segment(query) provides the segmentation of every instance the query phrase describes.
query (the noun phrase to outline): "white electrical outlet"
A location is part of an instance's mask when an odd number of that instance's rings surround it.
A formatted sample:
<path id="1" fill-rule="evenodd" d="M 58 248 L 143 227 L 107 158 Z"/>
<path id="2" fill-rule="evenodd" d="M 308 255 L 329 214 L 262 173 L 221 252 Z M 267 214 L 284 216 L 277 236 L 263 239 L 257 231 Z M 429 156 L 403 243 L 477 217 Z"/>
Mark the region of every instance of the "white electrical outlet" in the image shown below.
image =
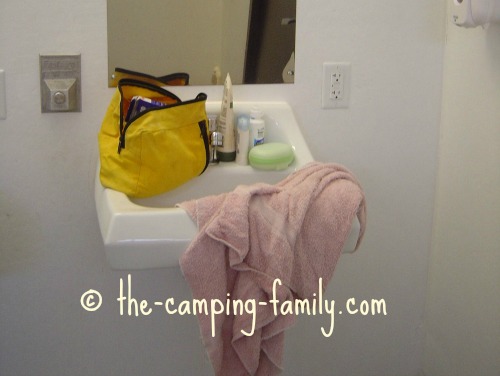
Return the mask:
<path id="1" fill-rule="evenodd" d="M 0 69 L 0 120 L 6 119 L 6 90 L 5 75 L 5 71 L 2 69 Z"/>
<path id="2" fill-rule="evenodd" d="M 322 100 L 322 108 L 346 108 L 349 106 L 350 88 L 350 77 L 351 67 L 350 63 L 324 63 L 323 66 Z"/>

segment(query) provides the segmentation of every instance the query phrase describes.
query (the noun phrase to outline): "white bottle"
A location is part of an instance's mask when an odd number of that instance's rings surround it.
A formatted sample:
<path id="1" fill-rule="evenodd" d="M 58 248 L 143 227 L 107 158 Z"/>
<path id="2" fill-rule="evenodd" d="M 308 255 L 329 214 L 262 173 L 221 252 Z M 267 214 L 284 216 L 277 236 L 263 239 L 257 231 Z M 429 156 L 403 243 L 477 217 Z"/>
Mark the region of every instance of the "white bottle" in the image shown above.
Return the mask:
<path id="1" fill-rule="evenodd" d="M 223 97 L 221 105 L 221 112 L 219 116 L 218 127 L 218 131 L 223 135 L 222 146 L 217 147 L 219 161 L 226 162 L 234 161 L 236 156 L 235 130 L 234 125 L 233 98 L 232 85 L 229 73 L 228 73 L 224 84 Z"/>
<path id="2" fill-rule="evenodd" d="M 248 156 L 250 139 L 249 124 L 249 119 L 245 116 L 239 116 L 237 124 L 236 147 L 236 163 L 240 165 L 248 165 Z"/>
<path id="3" fill-rule="evenodd" d="M 257 107 L 253 107 L 250 113 L 250 149 L 257 145 L 263 144 L 265 139 L 265 122 L 263 118 L 263 114 Z"/>

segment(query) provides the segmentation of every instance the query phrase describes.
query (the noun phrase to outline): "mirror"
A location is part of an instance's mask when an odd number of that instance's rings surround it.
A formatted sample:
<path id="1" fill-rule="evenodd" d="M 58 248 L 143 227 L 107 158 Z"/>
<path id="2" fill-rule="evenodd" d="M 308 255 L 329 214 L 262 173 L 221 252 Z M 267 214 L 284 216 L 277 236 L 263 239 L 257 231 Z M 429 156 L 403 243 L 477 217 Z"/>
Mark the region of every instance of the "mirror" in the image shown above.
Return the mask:
<path id="1" fill-rule="evenodd" d="M 187 72 L 190 76 L 190 85 L 222 84 L 227 73 L 230 73 L 233 84 L 280 83 L 293 82 L 294 66 L 296 0 L 150 0 L 146 1 L 128 0 L 107 0 L 108 22 L 108 71 L 109 85 L 115 66 L 156 76 L 161 76 L 176 72 Z"/>

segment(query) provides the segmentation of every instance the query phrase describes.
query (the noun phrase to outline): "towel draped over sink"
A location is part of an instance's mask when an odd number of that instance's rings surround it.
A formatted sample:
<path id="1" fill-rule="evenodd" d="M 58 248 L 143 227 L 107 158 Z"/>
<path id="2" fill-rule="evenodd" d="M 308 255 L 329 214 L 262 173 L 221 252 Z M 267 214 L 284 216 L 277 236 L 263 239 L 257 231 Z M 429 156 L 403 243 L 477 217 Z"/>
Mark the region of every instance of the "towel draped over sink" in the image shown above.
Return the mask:
<path id="1" fill-rule="evenodd" d="M 179 204 L 197 224 L 199 232 L 180 259 L 181 269 L 195 299 L 218 300 L 225 305 L 228 300 L 257 301 L 256 314 L 225 312 L 216 315 L 197 313 L 203 342 L 216 375 L 275 375 L 282 371 L 284 340 L 284 331 L 296 321 L 295 315 L 281 315 L 279 309 L 279 304 L 296 299 L 313 299 L 318 292 L 318 281 L 322 278 L 324 290 L 332 277 L 334 269 L 350 230 L 355 215 L 360 221 L 360 231 L 356 247 L 358 248 L 364 234 L 366 214 L 364 192 L 354 176 L 343 166 L 331 163 L 311 162 L 275 185 L 260 183 L 248 186 L 239 186 L 232 192 L 185 202 Z M 274 290 L 279 302 L 277 316 L 269 302 L 273 296 L 273 284 L 277 278 L 282 282 Z M 253 334 L 247 337 L 242 331 Z M 264 306 L 258 302 L 268 302 Z"/>

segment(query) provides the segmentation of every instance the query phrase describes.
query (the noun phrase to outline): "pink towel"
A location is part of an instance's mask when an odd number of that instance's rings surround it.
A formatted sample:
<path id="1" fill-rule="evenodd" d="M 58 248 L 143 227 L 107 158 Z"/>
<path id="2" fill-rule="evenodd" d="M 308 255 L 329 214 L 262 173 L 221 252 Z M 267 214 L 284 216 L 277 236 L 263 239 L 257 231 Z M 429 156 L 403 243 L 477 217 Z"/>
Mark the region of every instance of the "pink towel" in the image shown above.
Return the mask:
<path id="1" fill-rule="evenodd" d="M 334 269 L 350 230 L 352 221 L 357 214 L 361 227 L 356 249 L 363 238 L 366 217 L 364 194 L 359 184 L 350 172 L 340 165 L 311 162 L 276 185 L 260 184 L 249 186 L 239 186 L 232 192 L 181 203 L 180 205 L 197 223 L 199 232 L 179 261 L 181 269 L 192 291 L 193 299 L 204 299 L 209 302 L 218 300 L 224 304 L 230 303 L 230 311 L 215 315 L 202 313 L 197 315 L 203 341 L 216 375 L 275 375 L 282 371 L 284 340 L 284 331 L 295 322 L 295 315 L 275 315 L 273 307 L 269 302 L 272 297 L 274 281 L 279 278 L 282 284 L 274 288 L 280 303 L 301 299 L 312 299 L 314 293 L 318 293 L 318 282 L 321 277 L 325 289 L 333 274 Z M 233 312 L 231 301 L 237 300 L 257 302 L 255 311 Z M 247 337 L 241 332 L 254 333 Z M 264 306 L 258 302 L 268 302 Z"/>

